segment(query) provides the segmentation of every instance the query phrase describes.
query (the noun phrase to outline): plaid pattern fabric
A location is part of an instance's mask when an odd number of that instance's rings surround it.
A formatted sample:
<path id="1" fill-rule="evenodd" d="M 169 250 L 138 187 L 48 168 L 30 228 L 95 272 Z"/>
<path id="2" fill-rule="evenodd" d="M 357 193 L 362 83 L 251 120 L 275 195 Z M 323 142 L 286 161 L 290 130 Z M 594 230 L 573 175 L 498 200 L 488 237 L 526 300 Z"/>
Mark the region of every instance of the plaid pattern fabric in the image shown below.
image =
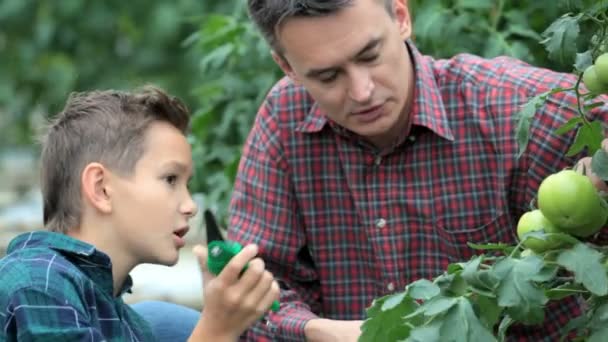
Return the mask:
<path id="1" fill-rule="evenodd" d="M 155 338 L 149 325 L 119 297 L 113 298 L 113 284 L 110 258 L 93 246 L 62 234 L 43 231 L 22 234 L 9 243 L 8 253 L 0 262 L 0 341 L 154 341 Z M 120 294 L 127 292 L 132 286 L 130 276 Z"/>
<path id="2" fill-rule="evenodd" d="M 465 243 L 501 242 L 512 243 L 516 240 L 515 226 L 520 215 L 526 210 L 542 179 L 549 174 L 574 163 L 575 159 L 564 157 L 574 135 L 557 136 L 552 132 L 574 115 L 575 95 L 568 93 L 556 94 L 539 110 L 531 128 L 530 142 L 526 154 L 517 160 L 516 123 L 515 114 L 530 97 L 556 86 L 572 86 L 575 76 L 533 67 L 514 59 L 503 57 L 488 60 L 463 53 L 445 61 L 421 55 L 409 40 L 407 45 L 413 57 L 416 78 L 413 129 L 409 137 L 387 154 L 380 155 L 354 135 L 332 123 L 305 90 L 285 78 L 275 85 L 260 108 L 244 148 L 231 204 L 229 238 L 244 243 L 254 242 L 260 245 L 260 254 L 282 285 L 281 310 L 253 327 L 242 338 L 253 341 L 304 340 L 303 327 L 309 319 L 319 317 L 342 320 L 361 320 L 374 298 L 404 289 L 405 285 L 420 278 L 432 278 L 443 272 L 449 263 L 468 259 L 475 253 Z M 567 300 L 548 309 L 544 327 L 512 327 L 511 339 L 525 341 L 556 340 L 558 329 L 581 312 L 575 300 Z"/>

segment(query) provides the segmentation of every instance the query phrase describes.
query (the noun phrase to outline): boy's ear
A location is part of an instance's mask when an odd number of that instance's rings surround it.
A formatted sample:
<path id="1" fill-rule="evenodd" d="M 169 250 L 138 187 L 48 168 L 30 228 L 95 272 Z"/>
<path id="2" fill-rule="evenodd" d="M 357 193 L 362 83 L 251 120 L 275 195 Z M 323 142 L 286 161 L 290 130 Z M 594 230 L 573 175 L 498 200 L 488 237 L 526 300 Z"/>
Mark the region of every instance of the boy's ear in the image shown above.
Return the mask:
<path id="1" fill-rule="evenodd" d="M 293 69 L 289 63 L 285 58 L 285 57 L 278 53 L 273 50 L 271 53 L 272 57 L 275 62 L 280 68 L 284 73 L 286 75 L 295 83 L 298 84 L 300 83 L 298 78 Z"/>
<path id="2" fill-rule="evenodd" d="M 86 201 L 93 207 L 99 211 L 106 214 L 112 212 L 112 207 L 110 197 L 110 190 L 108 186 L 108 182 L 110 177 L 110 172 L 102 164 L 93 162 L 87 165 L 82 173 L 81 182 L 82 193 Z"/>

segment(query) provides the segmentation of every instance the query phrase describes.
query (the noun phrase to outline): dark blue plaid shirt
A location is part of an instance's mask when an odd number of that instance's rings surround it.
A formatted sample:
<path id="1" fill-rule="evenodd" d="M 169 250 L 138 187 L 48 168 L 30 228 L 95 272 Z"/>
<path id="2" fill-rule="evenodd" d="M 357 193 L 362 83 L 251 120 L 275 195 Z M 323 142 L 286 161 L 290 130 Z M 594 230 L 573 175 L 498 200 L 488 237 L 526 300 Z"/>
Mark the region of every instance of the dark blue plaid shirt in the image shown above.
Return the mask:
<path id="1" fill-rule="evenodd" d="M 43 231 L 21 234 L 10 242 L 8 249 L 8 254 L 0 260 L 0 341 L 154 341 L 155 338 L 149 325 L 128 305 L 123 302 L 121 295 L 130 290 L 132 283 L 130 276 L 126 281 L 118 297 L 114 297 L 111 264 L 109 257 L 91 245 L 62 234 Z"/>

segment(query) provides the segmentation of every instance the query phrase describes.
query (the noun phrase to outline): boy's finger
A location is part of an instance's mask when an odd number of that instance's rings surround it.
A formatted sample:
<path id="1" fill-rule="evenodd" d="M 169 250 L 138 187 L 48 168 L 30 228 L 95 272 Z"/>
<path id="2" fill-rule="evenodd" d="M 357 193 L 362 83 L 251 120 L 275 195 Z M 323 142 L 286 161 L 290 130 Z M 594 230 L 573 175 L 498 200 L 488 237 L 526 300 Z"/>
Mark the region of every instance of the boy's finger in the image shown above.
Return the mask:
<path id="1" fill-rule="evenodd" d="M 218 277 L 222 279 L 224 283 L 229 284 L 233 284 L 238 280 L 240 275 L 242 271 L 249 261 L 257 255 L 258 251 L 258 246 L 254 244 L 251 244 L 246 246 L 236 255 L 229 262 L 220 273 Z"/>
<path id="2" fill-rule="evenodd" d="M 207 264 L 208 256 L 208 250 L 205 246 L 199 245 L 195 245 L 192 250 L 194 254 L 197 258 L 202 274 L 204 287 L 208 281 L 214 276 L 209 272 Z"/>

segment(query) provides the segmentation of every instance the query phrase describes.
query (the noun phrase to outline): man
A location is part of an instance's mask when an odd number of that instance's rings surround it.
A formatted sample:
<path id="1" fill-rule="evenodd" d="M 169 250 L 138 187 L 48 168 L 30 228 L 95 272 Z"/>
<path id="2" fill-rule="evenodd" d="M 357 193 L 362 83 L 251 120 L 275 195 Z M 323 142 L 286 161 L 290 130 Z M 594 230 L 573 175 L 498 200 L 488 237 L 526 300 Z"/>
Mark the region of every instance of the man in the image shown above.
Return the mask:
<path id="1" fill-rule="evenodd" d="M 534 67 L 510 58 L 485 59 L 463 54 L 448 60 L 435 60 L 418 52 L 411 39 L 412 23 L 406 1 L 385 0 L 299 1 L 248 0 L 250 14 L 272 48 L 274 59 L 287 75 L 274 86 L 262 104 L 244 148 L 231 205 L 229 238 L 242 242 L 256 242 L 269 270 L 282 282 L 281 310 L 247 332 L 247 340 L 356 341 L 366 309 L 374 298 L 403 289 L 410 281 L 438 276 L 449 263 L 469 259 L 473 253 L 466 242 L 514 242 L 516 221 L 527 208 L 543 177 L 575 163 L 575 159 L 564 157 L 574 135 L 558 136 L 552 132 L 575 114 L 573 94 L 554 95 L 538 112 L 530 130 L 531 138 L 525 154 L 517 159 L 516 114 L 530 97 L 556 86 L 572 86 L 576 77 Z M 510 337 L 534 341 L 555 340 L 559 329 L 580 312 L 576 302 L 569 300 L 548 310 L 546 323 L 542 328 L 510 327 Z"/>

